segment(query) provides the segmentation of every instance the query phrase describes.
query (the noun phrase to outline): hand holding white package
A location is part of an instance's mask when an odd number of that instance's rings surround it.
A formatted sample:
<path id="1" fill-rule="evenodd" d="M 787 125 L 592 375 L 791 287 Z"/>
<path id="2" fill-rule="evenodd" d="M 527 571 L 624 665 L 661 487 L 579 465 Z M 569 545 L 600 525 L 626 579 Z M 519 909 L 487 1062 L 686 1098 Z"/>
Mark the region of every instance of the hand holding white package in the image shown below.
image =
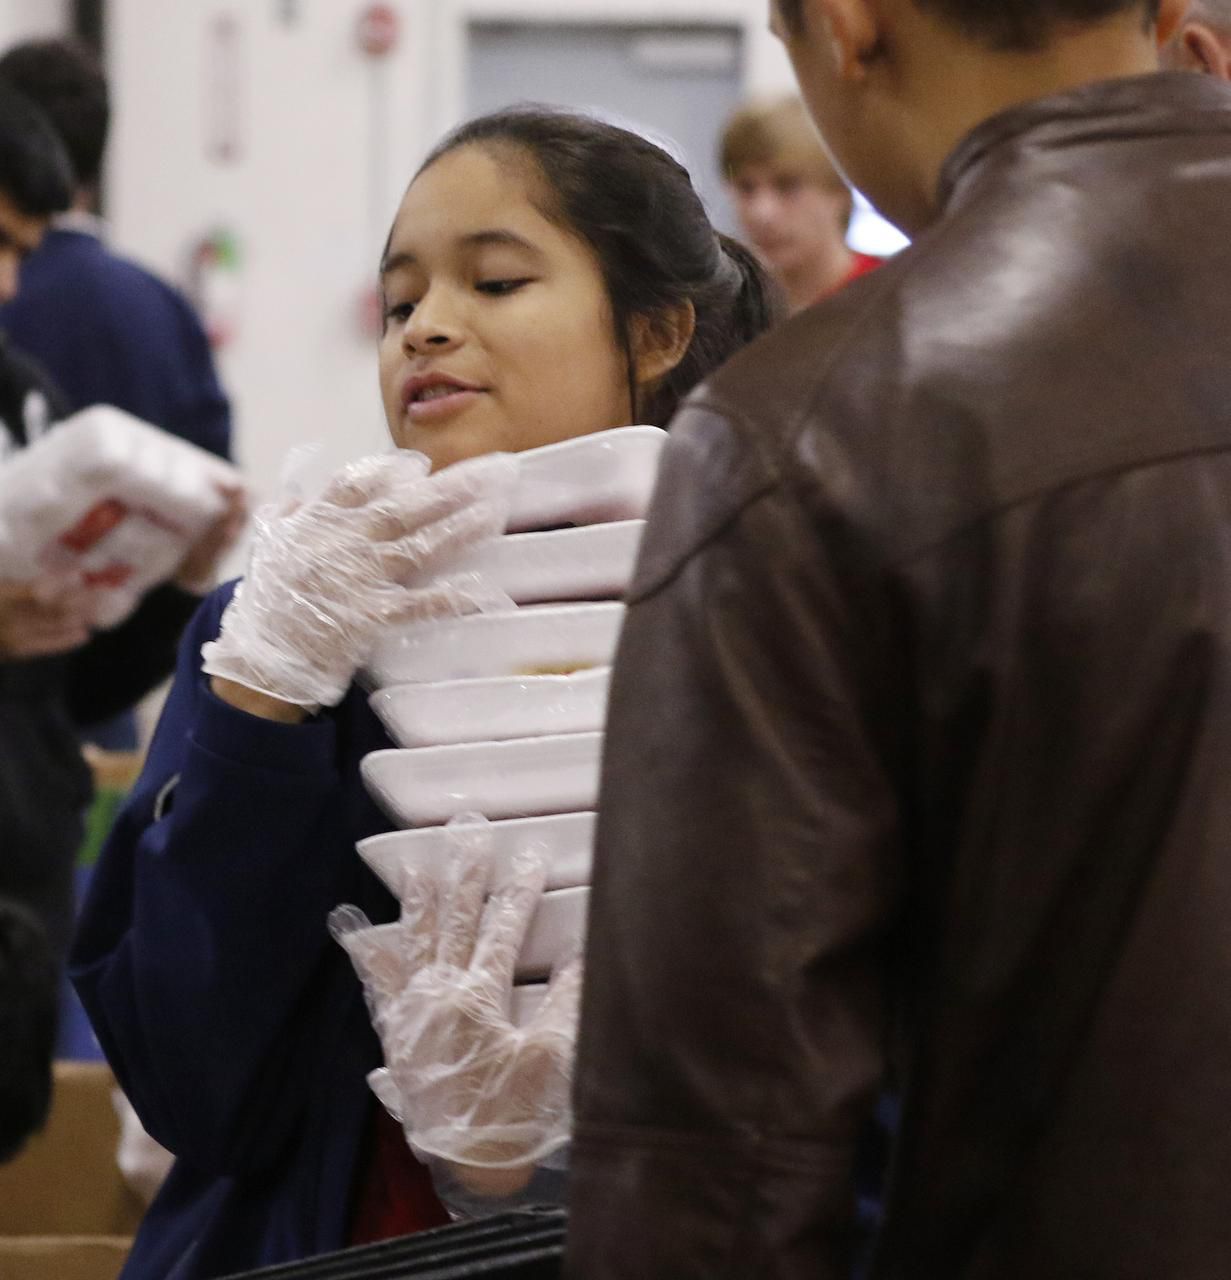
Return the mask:
<path id="1" fill-rule="evenodd" d="M 56 594 L 75 593 L 83 597 L 82 610 L 93 627 L 110 627 L 123 620 L 152 586 L 173 576 L 187 553 L 226 512 L 229 500 L 243 489 L 237 470 L 202 449 L 111 406 L 92 406 L 59 423 L 25 449 L 0 464 L 0 582 L 35 583 Z"/>

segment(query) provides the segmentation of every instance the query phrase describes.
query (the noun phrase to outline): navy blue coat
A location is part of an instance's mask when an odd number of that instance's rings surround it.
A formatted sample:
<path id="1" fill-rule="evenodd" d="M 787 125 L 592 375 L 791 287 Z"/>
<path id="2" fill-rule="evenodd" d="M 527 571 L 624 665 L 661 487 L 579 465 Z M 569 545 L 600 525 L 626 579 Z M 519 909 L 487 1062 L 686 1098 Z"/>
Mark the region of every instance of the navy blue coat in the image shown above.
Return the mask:
<path id="1" fill-rule="evenodd" d="M 339 902 L 357 902 L 376 922 L 394 918 L 395 903 L 353 851 L 356 840 L 389 827 L 362 787 L 357 764 L 366 752 L 391 745 L 360 691 L 353 687 L 340 707 L 302 725 L 288 726 L 253 717 L 215 698 L 200 670 L 200 645 L 217 634 L 230 585 L 206 599 L 185 634 L 173 686 L 145 767 L 102 856 L 85 908 L 72 960 L 73 979 L 113 1070 L 149 1132 L 178 1157 L 173 1172 L 143 1223 L 124 1276 L 129 1280 L 200 1280 L 339 1247 L 345 1242 L 358 1155 L 370 1102 L 364 1076 L 381 1061 L 358 984 L 345 953 L 326 933 L 326 916 Z"/>
<path id="2" fill-rule="evenodd" d="M 137 264 L 111 252 L 94 233 L 53 226 L 38 249 L 23 263 L 20 294 L 0 311 L 0 322 L 17 348 L 37 358 L 74 411 L 95 403 L 113 404 L 222 457 L 230 457 L 231 427 L 229 404 L 216 375 L 211 352 L 199 319 L 183 295 Z"/>

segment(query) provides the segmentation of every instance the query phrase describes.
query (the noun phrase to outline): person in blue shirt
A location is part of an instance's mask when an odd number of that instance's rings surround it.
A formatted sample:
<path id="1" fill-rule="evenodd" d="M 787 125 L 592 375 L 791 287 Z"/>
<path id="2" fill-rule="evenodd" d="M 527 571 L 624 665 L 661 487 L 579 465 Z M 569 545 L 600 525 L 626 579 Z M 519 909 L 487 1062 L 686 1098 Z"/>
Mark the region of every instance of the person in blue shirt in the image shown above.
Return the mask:
<path id="1" fill-rule="evenodd" d="M 379 384 L 395 452 L 346 468 L 319 497 L 262 516 L 242 592 L 224 589 L 207 600 L 186 634 L 171 692 L 144 771 L 103 854 L 84 912 L 73 958 L 74 980 L 107 1056 L 148 1131 L 178 1158 L 139 1232 L 125 1273 L 128 1280 L 202 1280 L 334 1249 L 363 1237 L 383 1178 L 403 1202 L 420 1193 L 410 1172 L 397 1173 L 375 1137 L 378 1108 L 365 1082 L 381 1055 L 349 957 L 328 937 L 327 916 L 338 903 L 354 903 L 376 922 L 392 920 L 396 904 L 354 853 L 355 841 L 389 827 L 361 786 L 359 762 L 368 751 L 391 745 L 354 678 L 382 625 L 431 606 L 430 588 L 402 588 L 410 567 L 422 573 L 479 530 L 501 458 L 486 458 L 638 421 L 664 424 L 696 382 L 777 318 L 770 284 L 749 253 L 714 231 L 683 167 L 642 137 L 587 118 L 545 111 L 512 111 L 466 124 L 431 155 L 406 192 L 381 265 L 385 323 L 379 346 Z"/>
<path id="2" fill-rule="evenodd" d="M 104 222 L 95 213 L 110 117 L 109 89 L 100 63 L 86 46 L 74 40 L 50 39 L 17 43 L 0 58 L 0 80 L 13 86 L 40 109 L 63 143 L 75 178 L 71 207 L 55 216 L 39 247 L 23 262 L 20 293 L 0 309 L 0 324 L 15 348 L 35 358 L 59 391 L 68 413 L 98 403 L 115 405 L 225 459 L 231 457 L 231 415 L 229 401 L 220 384 L 207 338 L 193 307 L 181 293 L 143 267 L 107 248 Z M 111 749 L 132 750 L 138 743 L 133 714 L 126 712 L 102 725 L 88 727 L 87 738 Z"/>
<path id="3" fill-rule="evenodd" d="M 242 496 L 231 493 L 224 513 L 187 553 L 171 579 L 149 591 L 129 617 L 108 631 L 92 631 L 88 601 L 72 589 L 48 591 L 48 583 L 0 579 L 0 1159 L 8 1158 L 42 1121 L 50 1097 L 56 985 L 69 943 L 72 918 L 72 865 L 83 836 L 83 814 L 91 795 L 91 779 L 77 743 L 80 727 L 132 704 L 170 674 L 180 635 L 242 520 Z M 72 173 L 63 147 L 39 111 L 17 91 L 0 83 L 0 301 L 18 293 L 22 259 L 36 249 L 52 214 L 69 203 Z M 0 465 L 56 427 L 63 408 L 55 391 L 35 366 L 0 337 Z"/>
<path id="4" fill-rule="evenodd" d="M 62 140 L 73 167 L 75 184 L 71 209 L 55 218 L 41 245 L 24 263 L 20 294 L 0 311 L 0 322 L 15 346 L 33 356 L 46 370 L 74 411 L 95 403 L 110 403 L 224 458 L 231 458 L 230 404 L 218 380 L 206 335 L 194 309 L 181 293 L 138 264 L 112 252 L 105 243 L 103 223 L 95 215 L 110 115 L 108 85 L 97 59 L 85 46 L 70 40 L 52 39 L 15 44 L 0 59 L 0 77 L 38 106 Z"/>

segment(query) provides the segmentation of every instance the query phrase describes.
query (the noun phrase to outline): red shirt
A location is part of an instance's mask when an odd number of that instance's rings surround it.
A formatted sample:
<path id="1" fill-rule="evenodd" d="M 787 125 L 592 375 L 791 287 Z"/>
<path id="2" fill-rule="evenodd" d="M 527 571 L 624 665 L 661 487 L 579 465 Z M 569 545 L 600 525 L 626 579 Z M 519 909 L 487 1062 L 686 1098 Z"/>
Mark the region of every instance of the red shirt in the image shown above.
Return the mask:
<path id="1" fill-rule="evenodd" d="M 857 252 L 854 252 L 852 266 L 850 271 L 839 287 L 843 287 L 863 275 L 868 273 L 881 265 L 883 260 L 877 257 Z"/>
<path id="2" fill-rule="evenodd" d="M 348 1244 L 357 1245 L 406 1235 L 450 1223 L 449 1215 L 435 1194 L 428 1169 L 416 1160 L 408 1146 L 401 1128 L 373 1097 L 371 1116 L 356 1181 L 355 1200 Z"/>

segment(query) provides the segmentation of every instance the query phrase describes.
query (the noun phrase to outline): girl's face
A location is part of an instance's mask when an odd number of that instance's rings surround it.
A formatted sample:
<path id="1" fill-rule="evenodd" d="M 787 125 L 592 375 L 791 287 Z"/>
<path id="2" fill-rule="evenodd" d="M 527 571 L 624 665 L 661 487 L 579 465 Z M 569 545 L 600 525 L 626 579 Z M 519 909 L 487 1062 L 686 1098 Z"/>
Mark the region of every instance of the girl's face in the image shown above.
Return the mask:
<path id="1" fill-rule="evenodd" d="M 538 213 L 516 163 L 500 163 L 479 147 L 470 144 L 444 155 L 413 181 L 396 215 L 382 274 L 385 319 L 379 362 L 382 397 L 391 434 L 398 447 L 422 451 L 437 469 L 462 459 L 497 451 L 518 451 L 630 422 L 627 361 L 616 343 L 610 306 L 596 259 L 586 245 Z"/>

